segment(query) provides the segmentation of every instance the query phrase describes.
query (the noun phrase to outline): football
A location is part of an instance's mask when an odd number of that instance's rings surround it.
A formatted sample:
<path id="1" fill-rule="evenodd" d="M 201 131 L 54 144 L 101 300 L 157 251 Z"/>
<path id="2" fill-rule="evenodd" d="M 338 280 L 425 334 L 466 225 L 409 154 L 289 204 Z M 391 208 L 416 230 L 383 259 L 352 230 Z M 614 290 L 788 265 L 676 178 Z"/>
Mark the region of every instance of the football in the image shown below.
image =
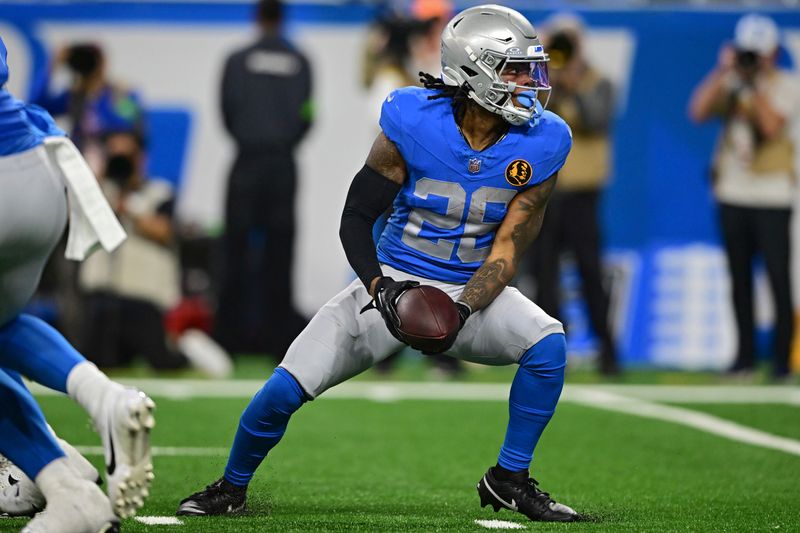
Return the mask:
<path id="1" fill-rule="evenodd" d="M 452 299 L 443 291 L 435 287 L 426 285 L 421 285 L 407 290 L 401 294 L 397 301 L 396 308 L 400 321 L 399 332 L 407 344 L 414 348 L 424 352 L 439 353 L 442 348 L 452 341 L 459 331 L 459 316 L 457 308 Z"/>

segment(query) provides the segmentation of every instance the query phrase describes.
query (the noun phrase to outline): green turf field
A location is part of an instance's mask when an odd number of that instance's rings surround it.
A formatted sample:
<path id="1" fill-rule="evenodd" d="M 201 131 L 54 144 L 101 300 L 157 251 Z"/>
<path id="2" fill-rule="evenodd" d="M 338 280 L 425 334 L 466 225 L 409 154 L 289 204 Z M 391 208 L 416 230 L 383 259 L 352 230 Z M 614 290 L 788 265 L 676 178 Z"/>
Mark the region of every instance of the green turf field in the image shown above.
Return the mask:
<path id="1" fill-rule="evenodd" d="M 284 441 L 272 453 L 251 486 L 248 515 L 236 518 L 183 518 L 180 526 L 150 526 L 130 520 L 123 522 L 124 531 L 370 531 L 487 531 L 474 521 L 500 519 L 522 524 L 531 531 L 800 531 L 800 455 L 750 445 L 674 423 L 597 408 L 569 399 L 577 396 L 568 390 L 538 448 L 534 476 L 559 500 L 595 518 L 591 523 L 553 525 L 532 523 L 508 511 L 494 512 L 479 507 L 475 484 L 488 466 L 493 465 L 504 434 L 507 407 L 504 401 L 403 400 L 390 402 L 353 399 L 322 399 L 305 406 L 292 421 Z M 156 477 L 151 497 L 141 515 L 172 516 L 180 499 L 220 476 L 228 446 L 247 397 L 170 399 L 156 395 L 158 424 L 153 437 L 159 453 L 155 459 Z M 800 403 L 791 401 L 771 404 L 693 403 L 690 398 L 673 404 L 791 439 L 800 439 Z M 78 407 L 60 397 L 39 397 L 47 417 L 62 437 L 79 446 L 97 446 L 98 442 Z M 17 531 L 25 522 L 19 519 L 1 519 L 0 531 Z M 90 456 L 99 465 L 100 456 Z"/>

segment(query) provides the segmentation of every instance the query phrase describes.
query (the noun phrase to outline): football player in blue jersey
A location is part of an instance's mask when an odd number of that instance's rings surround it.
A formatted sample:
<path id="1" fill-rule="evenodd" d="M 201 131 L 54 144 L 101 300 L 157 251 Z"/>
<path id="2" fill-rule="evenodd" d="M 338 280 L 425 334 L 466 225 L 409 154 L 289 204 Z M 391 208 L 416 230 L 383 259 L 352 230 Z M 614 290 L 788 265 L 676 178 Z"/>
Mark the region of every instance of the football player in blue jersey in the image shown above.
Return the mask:
<path id="1" fill-rule="evenodd" d="M 119 518 L 132 515 L 143 505 L 152 476 L 149 441 L 153 404 L 144 394 L 111 381 L 96 366 L 84 359 L 52 326 L 21 312 L 34 292 L 47 259 L 63 233 L 69 213 L 70 235 L 67 247 L 70 257 L 81 258 L 99 241 L 107 249 L 119 244 L 125 237 L 86 162 L 45 110 L 18 100 L 4 87 L 8 79 L 7 50 L 0 38 L 0 238 L 0 428 L 0 452 L 22 471 L 13 490 L 0 493 L 0 512 L 33 514 L 46 499 L 46 508 L 25 527 L 24 532 L 81 533 L 118 530 Z M 97 487 L 97 471 L 71 448 L 59 442 L 47 426 L 43 414 L 22 381 L 21 375 L 71 396 L 88 412 L 101 435 L 106 452 L 108 497 Z"/>
<path id="2" fill-rule="evenodd" d="M 247 484 L 268 452 L 280 441 L 292 413 L 331 387 L 367 369 L 402 346 L 390 316 L 400 293 L 420 283 L 440 288 L 456 301 L 462 326 L 452 345 L 441 350 L 452 357 L 485 364 L 519 364 L 511 389 L 507 434 L 497 461 L 477 483 L 481 504 L 520 512 L 533 520 L 573 522 L 581 517 L 570 508 L 553 500 L 528 474 L 534 448 L 554 412 L 563 384 L 566 359 L 563 326 L 509 285 L 525 250 L 538 235 L 548 200 L 571 146 L 571 132 L 562 119 L 543 109 L 550 91 L 546 66 L 548 58 L 531 23 L 512 9 L 492 5 L 471 8 L 452 18 L 442 34 L 442 78 L 423 75 L 426 88 L 405 88 L 390 93 L 383 105 L 380 123 L 382 130 L 350 188 L 341 220 L 340 236 L 349 261 L 359 278 L 322 308 L 288 350 L 285 358 L 243 413 L 223 477 L 180 503 L 178 515 L 236 514 L 245 508 Z M 370 235 L 374 221 L 391 203 L 393 211 L 376 247 Z M 361 310 L 371 298 L 380 313 Z"/>

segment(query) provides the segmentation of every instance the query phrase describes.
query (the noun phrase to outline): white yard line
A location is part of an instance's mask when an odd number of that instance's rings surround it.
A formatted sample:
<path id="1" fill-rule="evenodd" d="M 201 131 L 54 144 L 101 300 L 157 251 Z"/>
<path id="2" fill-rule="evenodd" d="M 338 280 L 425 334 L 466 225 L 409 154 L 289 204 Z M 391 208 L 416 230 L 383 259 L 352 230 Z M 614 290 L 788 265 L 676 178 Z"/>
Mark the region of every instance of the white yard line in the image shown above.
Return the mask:
<path id="1" fill-rule="evenodd" d="M 767 403 L 795 405 L 800 406 L 800 386 L 767 386 L 745 385 L 578 385 L 566 386 L 568 390 L 573 389 L 577 392 L 585 390 L 600 390 L 645 400 L 679 403 L 689 403 L 762 404 Z"/>
<path id="2" fill-rule="evenodd" d="M 156 525 L 179 526 L 185 524 L 179 518 L 171 516 L 135 516 L 134 520 L 147 525 Z M 520 523 L 501 520 L 482 520 L 476 519 L 473 523 L 488 529 L 498 529 L 515 530 L 526 529 L 526 527 Z"/>
<path id="3" fill-rule="evenodd" d="M 580 397 L 588 391 L 603 391 L 647 400 L 683 403 L 774 403 L 800 406 L 800 386 L 728 386 L 616 385 L 566 385 L 562 397 L 563 401 L 571 401 L 575 396 Z M 366 399 L 378 401 L 418 400 L 507 401 L 510 383 L 491 384 L 485 383 L 422 382 L 379 382 L 351 381 L 337 386 L 325 393 L 321 399 Z M 216 398 L 251 398 L 263 385 L 263 380 L 218 380 L 134 379 L 121 379 L 122 383 L 137 386 L 152 396 L 173 399 Z M 31 390 L 37 395 L 60 394 L 31 383 Z"/>
<path id="4" fill-rule="evenodd" d="M 155 446 L 151 449 L 153 456 L 172 456 L 176 457 L 193 456 L 228 456 L 230 449 L 221 447 L 171 447 Z M 99 456 L 104 455 L 104 448 L 101 446 L 74 446 L 82 455 Z"/>
<path id="5" fill-rule="evenodd" d="M 778 436 L 701 412 L 688 409 L 660 404 L 625 396 L 596 388 L 572 388 L 570 393 L 564 400 L 586 406 L 675 423 L 696 429 L 732 440 L 800 456 L 800 441 L 785 437 Z M 226 456 L 230 449 L 221 447 L 167 447 L 155 446 L 152 451 L 154 456 Z M 391 399 L 423 398 L 419 390 L 401 395 L 400 390 L 394 387 L 389 389 L 392 393 Z M 103 455 L 103 448 L 99 446 L 77 446 L 78 451 L 86 455 Z M 373 394 L 359 396 L 360 398 L 379 399 L 386 399 L 389 395 Z M 452 390 L 445 397 L 452 400 L 456 396 Z M 427 399 L 443 399 L 438 395 Z M 480 399 L 496 399 L 483 395 Z M 474 400 L 479 398 L 470 397 Z"/>
<path id="6" fill-rule="evenodd" d="M 478 525 L 488 529 L 527 529 L 524 525 L 514 522 L 507 521 L 501 520 L 480 520 L 476 519 L 474 522 Z"/>
<path id="7" fill-rule="evenodd" d="M 571 401 L 588 406 L 638 416 L 666 421 L 690 427 L 732 440 L 800 456 L 800 441 L 767 433 L 704 413 L 688 409 L 660 404 L 628 397 L 606 391 L 586 389 L 572 395 Z"/>
<path id="8" fill-rule="evenodd" d="M 800 441 L 767 433 L 698 411 L 656 403 L 650 400 L 680 403 L 782 404 L 800 407 L 800 387 L 782 386 L 705 386 L 623 385 L 567 385 L 561 400 L 587 406 L 676 423 L 733 440 L 800 456 Z M 507 401 L 510 384 L 497 384 L 422 382 L 369 382 L 357 381 L 342 384 L 326 392 L 322 399 L 363 399 L 386 402 L 409 400 Z M 233 380 L 221 381 L 199 380 L 148 379 L 144 380 L 122 380 L 126 384 L 136 385 L 153 396 L 174 399 L 213 398 L 249 398 L 263 386 L 260 380 Z M 155 447 L 154 454 L 164 456 L 208 456 L 227 455 L 227 448 Z M 31 387 L 35 394 L 49 394 L 47 390 L 35 385 Z M 87 453 L 103 454 L 100 447 L 87 449 Z"/>
<path id="9" fill-rule="evenodd" d="M 184 524 L 182 521 L 176 517 L 170 516 L 135 516 L 133 520 L 143 523 L 147 525 L 175 525 L 179 526 Z"/>

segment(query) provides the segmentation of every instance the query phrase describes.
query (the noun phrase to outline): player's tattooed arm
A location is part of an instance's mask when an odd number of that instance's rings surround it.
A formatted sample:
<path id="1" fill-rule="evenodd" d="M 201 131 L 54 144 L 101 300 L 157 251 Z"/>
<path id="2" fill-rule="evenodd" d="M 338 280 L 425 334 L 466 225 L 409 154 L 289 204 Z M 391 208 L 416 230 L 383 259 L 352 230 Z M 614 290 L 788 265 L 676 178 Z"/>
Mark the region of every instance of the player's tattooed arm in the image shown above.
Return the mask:
<path id="1" fill-rule="evenodd" d="M 474 311 L 487 307 L 513 279 L 520 261 L 524 253 L 540 232 L 547 204 L 555 186 L 557 175 L 553 175 L 544 182 L 515 196 L 510 205 L 503 221 L 499 227 L 489 256 L 484 263 L 473 275 L 466 285 L 459 301 L 465 303 Z"/>
<path id="2" fill-rule="evenodd" d="M 396 145 L 381 132 L 375 140 L 366 161 L 366 165 L 385 177 L 390 180 L 398 184 L 403 184 L 406 178 L 407 174 L 406 164 Z"/>

